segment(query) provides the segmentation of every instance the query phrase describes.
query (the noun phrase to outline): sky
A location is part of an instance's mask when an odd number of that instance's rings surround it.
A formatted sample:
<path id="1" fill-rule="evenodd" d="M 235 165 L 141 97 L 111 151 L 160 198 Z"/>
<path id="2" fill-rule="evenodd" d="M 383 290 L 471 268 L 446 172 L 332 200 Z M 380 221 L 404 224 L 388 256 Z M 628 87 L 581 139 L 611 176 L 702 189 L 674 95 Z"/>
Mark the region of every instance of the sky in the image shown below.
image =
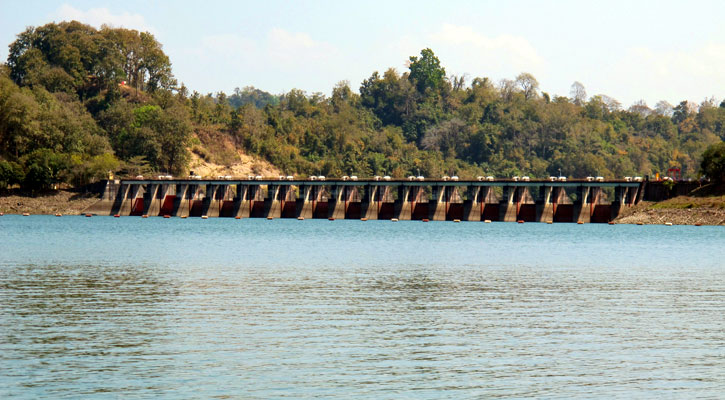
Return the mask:
<path id="1" fill-rule="evenodd" d="M 383 72 L 391 67 L 402 73 L 410 56 L 418 55 L 421 49 L 432 48 L 448 74 L 465 75 L 469 82 L 476 77 L 487 77 L 497 82 L 528 71 L 538 79 L 541 90 L 553 95 L 568 96 L 572 82 L 580 81 L 589 95 L 604 94 L 618 100 L 625 108 L 642 99 L 652 108 L 660 99 L 676 104 L 685 99 L 698 103 L 713 96 L 718 102 L 725 97 L 725 1 L 567 1 L 484 0 L 472 1 L 339 1 L 163 1 L 159 0 L 89 1 L 31 1 L 0 0 L 0 60 L 7 60 L 8 46 L 27 27 L 74 19 L 100 28 L 102 24 L 152 32 L 171 59 L 174 75 L 190 89 L 204 93 L 231 92 L 237 87 L 253 86 L 277 95 L 293 89 L 330 94 L 335 84 L 346 79 L 354 90 L 375 71 Z"/>

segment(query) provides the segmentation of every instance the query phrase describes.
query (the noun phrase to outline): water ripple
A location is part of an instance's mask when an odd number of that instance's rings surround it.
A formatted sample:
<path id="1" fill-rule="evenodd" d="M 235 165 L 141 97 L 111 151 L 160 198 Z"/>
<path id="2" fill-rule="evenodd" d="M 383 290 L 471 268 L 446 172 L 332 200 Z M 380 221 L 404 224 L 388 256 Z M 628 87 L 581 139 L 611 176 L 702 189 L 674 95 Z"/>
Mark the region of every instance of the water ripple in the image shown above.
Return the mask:
<path id="1" fill-rule="evenodd" d="M 1 221 L 0 238 L 0 396 L 6 398 L 149 397 L 180 398 L 317 398 L 434 399 L 537 397 L 570 398 L 692 397 L 719 398 L 725 390 L 725 272 L 723 268 L 723 230 L 681 228 L 636 230 L 632 227 L 539 226 L 452 224 L 415 224 L 348 224 L 268 222 L 196 221 L 130 220 L 88 219 L 43 219 L 40 227 L 19 218 Z M 487 243 L 486 252 L 471 246 L 471 242 Z M 43 246 L 28 239 L 43 234 Z M 535 245 L 545 235 L 547 246 Z"/>

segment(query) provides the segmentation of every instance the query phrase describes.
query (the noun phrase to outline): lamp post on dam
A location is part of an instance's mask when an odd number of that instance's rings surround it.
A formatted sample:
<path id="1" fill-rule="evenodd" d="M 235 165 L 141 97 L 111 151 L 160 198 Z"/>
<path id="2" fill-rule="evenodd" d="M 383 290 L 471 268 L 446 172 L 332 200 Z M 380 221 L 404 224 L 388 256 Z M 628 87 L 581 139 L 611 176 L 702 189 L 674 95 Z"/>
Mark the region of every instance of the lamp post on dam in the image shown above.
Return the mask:
<path id="1" fill-rule="evenodd" d="M 366 220 L 385 219 L 442 221 L 447 220 L 480 221 L 573 222 L 577 223 L 608 222 L 617 217 L 623 207 L 632 206 L 642 199 L 646 182 L 628 180 L 561 180 L 553 178 L 546 180 L 491 179 L 487 180 L 413 179 L 375 179 L 353 180 L 348 179 L 305 180 L 280 177 L 281 179 L 135 179 L 108 181 L 101 200 L 86 211 L 100 215 L 131 215 L 199 217 L 330 219 L 361 219 Z"/>

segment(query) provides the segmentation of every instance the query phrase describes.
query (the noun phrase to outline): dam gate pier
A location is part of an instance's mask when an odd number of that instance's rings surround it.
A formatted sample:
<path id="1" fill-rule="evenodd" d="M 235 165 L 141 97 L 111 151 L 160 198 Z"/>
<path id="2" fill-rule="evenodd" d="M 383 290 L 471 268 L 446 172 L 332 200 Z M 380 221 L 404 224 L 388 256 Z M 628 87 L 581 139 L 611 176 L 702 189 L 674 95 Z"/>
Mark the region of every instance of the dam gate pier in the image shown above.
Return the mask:
<path id="1" fill-rule="evenodd" d="M 383 219 L 443 221 L 448 220 L 472 221 L 606 223 L 617 217 L 622 209 L 636 204 L 642 199 L 647 182 L 573 180 L 566 181 L 542 180 L 523 181 L 503 179 L 490 181 L 412 180 L 239 180 L 132 179 L 107 182 L 101 200 L 86 211 L 93 214 L 127 216 L 132 215 L 194 217 L 333 219 Z"/>

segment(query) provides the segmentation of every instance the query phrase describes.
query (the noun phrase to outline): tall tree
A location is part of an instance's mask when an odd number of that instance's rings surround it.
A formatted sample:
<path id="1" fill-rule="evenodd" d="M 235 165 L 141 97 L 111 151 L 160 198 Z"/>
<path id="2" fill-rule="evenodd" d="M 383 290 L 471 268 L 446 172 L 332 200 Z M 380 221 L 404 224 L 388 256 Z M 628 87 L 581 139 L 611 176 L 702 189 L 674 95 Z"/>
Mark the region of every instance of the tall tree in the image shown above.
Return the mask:
<path id="1" fill-rule="evenodd" d="M 533 75 L 529 73 L 524 72 L 519 74 L 516 78 L 516 83 L 521 89 L 524 95 L 527 100 L 536 97 L 539 88 L 539 84 Z"/>
<path id="2" fill-rule="evenodd" d="M 583 84 L 577 81 L 575 81 L 570 88 L 570 97 L 573 103 L 579 106 L 581 106 L 586 102 L 587 98 L 587 94 L 585 88 Z"/>
<path id="3" fill-rule="evenodd" d="M 440 64 L 439 60 L 430 48 L 421 50 L 420 57 L 412 56 L 409 58 L 410 64 L 410 70 L 409 79 L 413 81 L 419 92 L 423 93 L 429 88 L 434 89 L 438 88 L 444 81 L 445 77 L 445 69 Z"/>
<path id="4" fill-rule="evenodd" d="M 701 165 L 701 173 L 715 181 L 721 182 L 725 182 L 725 142 L 722 142 L 709 146 L 703 155 Z"/>
<path id="5" fill-rule="evenodd" d="M 673 112 L 674 107 L 668 102 L 664 100 L 661 100 L 655 104 L 655 113 L 662 116 L 671 117 Z"/>

